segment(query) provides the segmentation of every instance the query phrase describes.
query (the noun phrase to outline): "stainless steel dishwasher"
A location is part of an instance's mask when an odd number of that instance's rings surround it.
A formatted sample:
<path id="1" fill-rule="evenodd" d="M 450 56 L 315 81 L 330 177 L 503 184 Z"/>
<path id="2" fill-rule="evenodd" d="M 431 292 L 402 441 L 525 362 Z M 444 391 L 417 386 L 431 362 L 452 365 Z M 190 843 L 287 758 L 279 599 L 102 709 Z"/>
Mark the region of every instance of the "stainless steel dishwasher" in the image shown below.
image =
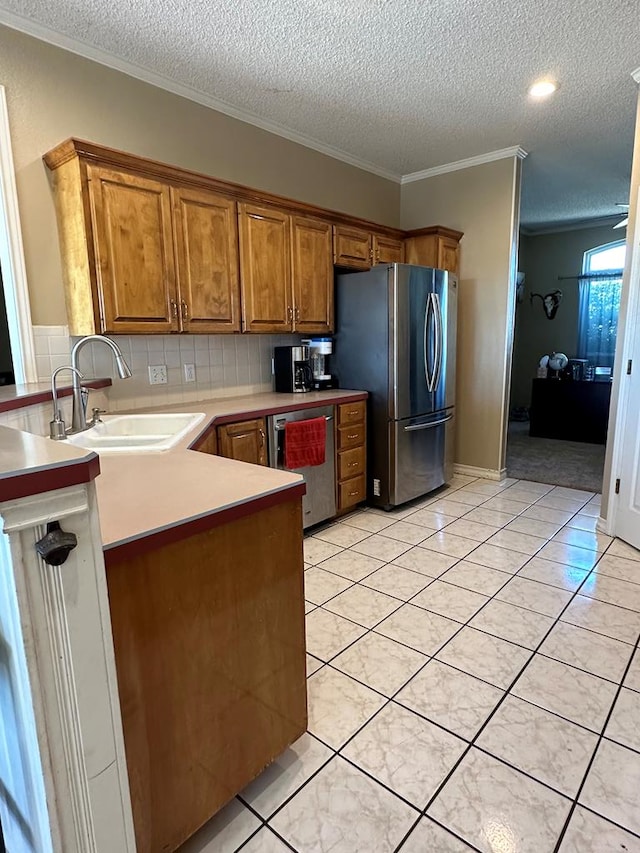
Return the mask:
<path id="1" fill-rule="evenodd" d="M 325 462 L 321 465 L 291 470 L 304 476 L 306 487 L 306 494 L 303 498 L 303 527 L 307 528 L 329 518 L 335 517 L 336 511 L 335 450 L 333 423 L 334 417 L 334 406 L 324 406 L 273 415 L 268 418 L 268 435 L 269 463 L 271 467 L 284 469 L 285 433 L 285 425 L 287 421 L 305 420 L 324 416 L 327 422 L 325 454 Z"/>

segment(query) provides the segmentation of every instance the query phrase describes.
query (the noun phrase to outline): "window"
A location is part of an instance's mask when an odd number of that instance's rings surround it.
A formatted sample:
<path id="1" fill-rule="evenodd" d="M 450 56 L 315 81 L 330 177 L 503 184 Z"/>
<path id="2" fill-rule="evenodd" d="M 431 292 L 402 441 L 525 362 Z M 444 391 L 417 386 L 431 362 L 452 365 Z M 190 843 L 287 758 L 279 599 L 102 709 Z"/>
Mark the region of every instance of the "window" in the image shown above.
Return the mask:
<path id="1" fill-rule="evenodd" d="M 579 319 L 578 356 L 598 366 L 613 366 L 620 301 L 622 277 L 626 249 L 625 241 L 618 241 L 588 250 L 584 255 L 583 271 L 579 284 Z"/>

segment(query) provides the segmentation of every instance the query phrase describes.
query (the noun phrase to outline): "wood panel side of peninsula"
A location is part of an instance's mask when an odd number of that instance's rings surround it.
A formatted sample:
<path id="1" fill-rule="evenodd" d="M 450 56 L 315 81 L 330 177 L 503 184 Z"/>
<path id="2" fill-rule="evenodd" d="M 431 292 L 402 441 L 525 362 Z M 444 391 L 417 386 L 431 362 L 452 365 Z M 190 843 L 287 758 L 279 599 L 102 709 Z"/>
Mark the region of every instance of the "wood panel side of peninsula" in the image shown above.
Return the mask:
<path id="1" fill-rule="evenodd" d="M 116 664 L 138 853 L 173 852 L 307 729 L 301 501 L 297 498 L 108 567 L 107 576 Z"/>

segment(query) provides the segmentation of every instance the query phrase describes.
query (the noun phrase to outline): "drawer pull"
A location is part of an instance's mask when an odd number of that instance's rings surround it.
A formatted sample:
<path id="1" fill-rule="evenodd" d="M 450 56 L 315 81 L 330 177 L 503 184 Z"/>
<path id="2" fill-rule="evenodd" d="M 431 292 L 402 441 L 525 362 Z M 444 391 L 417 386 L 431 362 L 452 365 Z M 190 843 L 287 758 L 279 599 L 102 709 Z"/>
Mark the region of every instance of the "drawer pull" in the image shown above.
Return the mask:
<path id="1" fill-rule="evenodd" d="M 359 494 L 359 490 L 354 490 L 356 491 L 352 491 L 348 492 L 348 496 L 356 496 Z"/>
<path id="2" fill-rule="evenodd" d="M 356 432 L 356 434 L 348 434 L 347 437 L 350 441 L 351 440 L 359 438 L 359 436 Z"/>
<path id="3" fill-rule="evenodd" d="M 347 413 L 349 415 L 355 415 L 359 414 L 359 411 L 357 410 L 352 410 Z"/>
<path id="4" fill-rule="evenodd" d="M 352 462 L 348 463 L 347 467 L 351 468 L 352 467 L 358 467 L 360 463 L 358 462 Z"/>

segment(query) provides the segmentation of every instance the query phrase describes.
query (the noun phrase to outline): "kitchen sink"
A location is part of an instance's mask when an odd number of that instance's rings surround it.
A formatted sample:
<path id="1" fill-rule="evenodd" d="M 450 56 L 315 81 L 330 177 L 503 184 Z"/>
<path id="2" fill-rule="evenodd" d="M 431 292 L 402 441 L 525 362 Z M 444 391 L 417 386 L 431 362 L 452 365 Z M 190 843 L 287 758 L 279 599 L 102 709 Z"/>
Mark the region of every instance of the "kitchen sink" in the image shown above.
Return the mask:
<path id="1" fill-rule="evenodd" d="M 205 418 L 205 413 L 159 413 L 157 414 L 142 414 L 104 415 L 102 421 L 85 431 L 68 436 L 66 440 L 73 445 L 93 450 L 99 453 L 121 453 L 158 452 L 165 451 L 175 446 L 188 433 Z"/>

